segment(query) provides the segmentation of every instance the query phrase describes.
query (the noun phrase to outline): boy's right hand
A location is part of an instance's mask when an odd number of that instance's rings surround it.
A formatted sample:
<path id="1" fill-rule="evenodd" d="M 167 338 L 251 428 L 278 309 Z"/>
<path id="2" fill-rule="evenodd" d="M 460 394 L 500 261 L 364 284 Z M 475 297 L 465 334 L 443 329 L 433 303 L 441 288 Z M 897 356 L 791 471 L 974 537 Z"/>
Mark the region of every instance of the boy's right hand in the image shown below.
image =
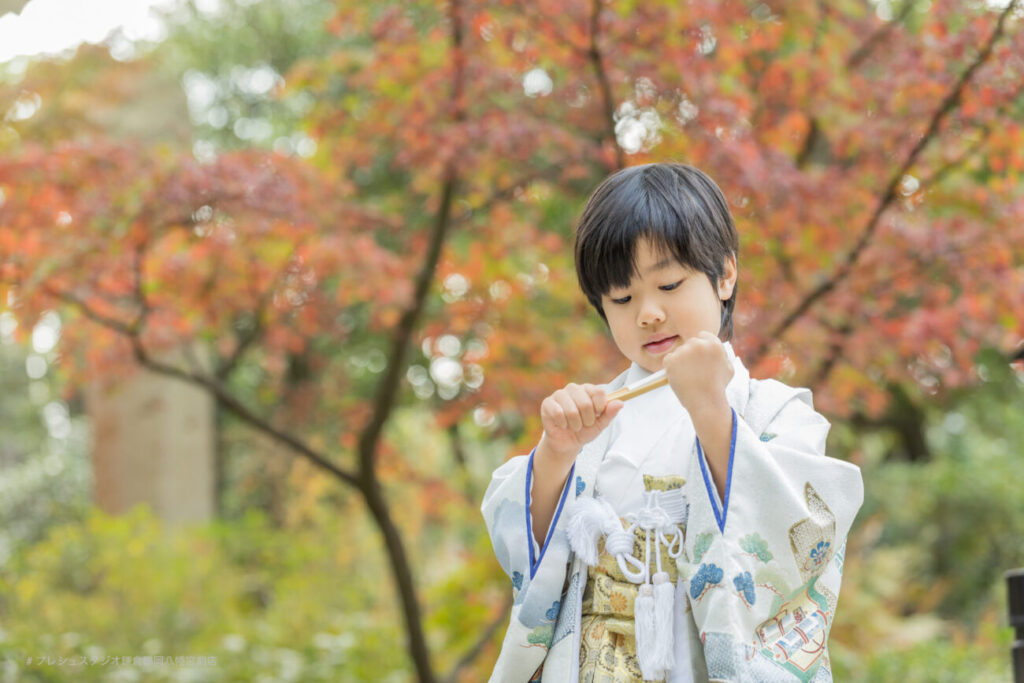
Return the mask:
<path id="1" fill-rule="evenodd" d="M 540 410 L 544 435 L 538 448 L 539 457 L 561 465 L 568 469 L 583 446 L 595 438 L 604 430 L 625 404 L 619 400 L 607 402 L 605 391 L 597 385 L 572 383 L 556 391 L 542 401 Z"/>

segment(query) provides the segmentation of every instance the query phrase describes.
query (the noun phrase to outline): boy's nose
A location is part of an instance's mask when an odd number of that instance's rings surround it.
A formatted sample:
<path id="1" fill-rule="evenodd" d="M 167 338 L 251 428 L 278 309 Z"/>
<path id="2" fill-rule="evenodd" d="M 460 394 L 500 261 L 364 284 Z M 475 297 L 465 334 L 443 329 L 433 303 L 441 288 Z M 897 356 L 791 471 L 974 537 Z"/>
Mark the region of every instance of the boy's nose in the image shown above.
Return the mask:
<path id="1" fill-rule="evenodd" d="M 637 322 L 640 327 L 647 327 L 664 321 L 664 312 L 661 307 L 654 304 L 645 302 L 640 309 Z"/>

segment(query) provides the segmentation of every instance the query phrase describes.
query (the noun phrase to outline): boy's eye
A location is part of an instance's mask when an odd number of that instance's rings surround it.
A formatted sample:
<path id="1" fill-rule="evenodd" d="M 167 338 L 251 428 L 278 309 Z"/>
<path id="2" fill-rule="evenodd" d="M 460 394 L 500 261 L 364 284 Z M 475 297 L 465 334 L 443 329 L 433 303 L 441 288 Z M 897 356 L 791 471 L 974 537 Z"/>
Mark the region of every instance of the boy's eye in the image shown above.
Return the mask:
<path id="1" fill-rule="evenodd" d="M 658 287 L 664 291 L 670 291 L 678 287 L 682 282 L 681 280 L 671 284 Z"/>
<path id="2" fill-rule="evenodd" d="M 615 304 L 623 304 L 627 303 L 631 300 L 631 296 L 627 296 L 619 298 L 611 298 L 611 302 Z"/>

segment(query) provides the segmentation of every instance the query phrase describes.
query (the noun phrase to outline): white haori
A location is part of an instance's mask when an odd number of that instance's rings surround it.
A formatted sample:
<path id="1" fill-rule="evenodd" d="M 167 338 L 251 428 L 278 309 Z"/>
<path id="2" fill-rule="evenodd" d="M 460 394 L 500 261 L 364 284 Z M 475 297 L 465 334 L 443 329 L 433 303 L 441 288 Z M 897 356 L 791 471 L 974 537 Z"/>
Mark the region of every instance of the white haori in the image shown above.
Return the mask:
<path id="1" fill-rule="evenodd" d="M 532 455 L 513 458 L 495 471 L 481 507 L 497 557 L 512 582 L 515 599 L 508 631 L 491 680 L 526 682 L 543 663 L 542 682 L 577 681 L 582 593 L 600 536 L 632 581 L 650 587 L 653 611 L 637 607 L 637 631 L 654 634 L 644 642 L 644 675 L 662 672 L 670 683 L 689 681 L 831 681 L 826 642 L 839 593 L 845 538 L 864 496 L 858 467 L 823 455 L 829 422 L 813 410 L 810 391 L 773 381 L 752 379 L 728 342 L 724 344 L 736 371 L 725 392 L 735 416 L 725 495 L 721 500 L 699 448 L 690 417 L 667 385 L 629 401 L 608 428 L 581 451 L 565 485 L 545 542 L 537 544 L 531 531 Z M 673 600 L 659 599 L 658 567 L 651 565 L 649 552 L 638 559 L 617 535 L 631 525 L 650 530 L 649 544 L 677 548 L 665 520 L 678 518 L 679 505 L 688 506 L 677 565 L 680 575 Z M 670 496 L 646 492 L 643 475 L 684 477 L 685 485 Z M 610 391 L 642 378 L 648 373 L 634 365 L 604 388 Z M 657 644 L 662 632 L 670 633 L 672 656 Z M 673 627 L 657 610 L 671 603 Z"/>

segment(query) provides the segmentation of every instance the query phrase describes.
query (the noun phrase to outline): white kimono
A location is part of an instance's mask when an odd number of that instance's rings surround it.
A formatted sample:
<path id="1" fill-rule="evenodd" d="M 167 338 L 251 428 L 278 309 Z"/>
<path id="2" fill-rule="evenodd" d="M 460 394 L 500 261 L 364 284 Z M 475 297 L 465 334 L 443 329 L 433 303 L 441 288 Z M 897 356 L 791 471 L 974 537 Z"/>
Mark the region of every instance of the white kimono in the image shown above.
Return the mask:
<path id="1" fill-rule="evenodd" d="M 677 563 L 679 579 L 675 589 L 674 667 L 666 674 L 666 681 L 831 681 L 826 641 L 835 613 L 842 571 L 846 537 L 864 496 L 858 467 L 823 455 L 830 423 L 813 409 L 811 391 L 774 381 L 752 379 L 729 343 L 724 344 L 736 371 L 725 392 L 735 415 L 724 500 L 719 498 L 688 414 L 668 385 L 629 401 L 608 428 L 580 451 L 564 489 L 542 546 L 533 537 L 530 505 L 533 455 L 514 457 L 495 471 L 481 507 L 499 563 L 512 581 L 515 599 L 511 619 L 491 681 L 527 683 L 543 664 L 541 680 L 546 683 L 578 681 L 582 595 L 588 567 L 570 543 L 567 530 L 574 513 L 595 505 L 582 503 L 595 495 L 623 518 L 645 504 L 643 475 L 681 475 L 684 479 L 683 549 Z M 640 379 L 648 373 L 634 364 L 604 388 L 610 391 Z"/>

